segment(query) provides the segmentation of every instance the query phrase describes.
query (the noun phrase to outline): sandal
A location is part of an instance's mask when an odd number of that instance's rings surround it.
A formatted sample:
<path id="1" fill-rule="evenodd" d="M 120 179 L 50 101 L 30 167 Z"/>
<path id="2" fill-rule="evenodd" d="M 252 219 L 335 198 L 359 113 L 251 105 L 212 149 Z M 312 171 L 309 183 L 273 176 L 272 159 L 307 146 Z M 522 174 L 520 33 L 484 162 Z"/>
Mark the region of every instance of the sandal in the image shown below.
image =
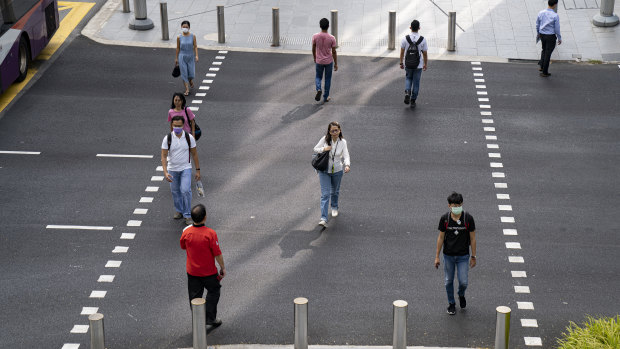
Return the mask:
<path id="1" fill-rule="evenodd" d="M 188 92 L 187 90 L 185 93 L 184 91 L 184 96 L 189 96 L 190 94 L 189 90 Z"/>

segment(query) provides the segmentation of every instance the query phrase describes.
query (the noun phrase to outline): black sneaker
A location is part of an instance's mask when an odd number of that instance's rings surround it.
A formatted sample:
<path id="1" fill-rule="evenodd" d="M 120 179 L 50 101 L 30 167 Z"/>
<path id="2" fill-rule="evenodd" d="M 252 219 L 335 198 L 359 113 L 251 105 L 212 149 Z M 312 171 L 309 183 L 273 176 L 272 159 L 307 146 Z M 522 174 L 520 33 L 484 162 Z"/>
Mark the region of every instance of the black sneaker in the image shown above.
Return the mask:
<path id="1" fill-rule="evenodd" d="M 541 77 L 548 77 L 552 75 L 549 73 L 545 73 L 543 72 L 539 74 Z"/>
<path id="2" fill-rule="evenodd" d="M 404 103 L 406 104 L 410 104 L 410 95 L 408 94 L 406 94 L 404 99 Z"/>
<path id="3" fill-rule="evenodd" d="M 466 309 L 466 300 L 464 296 L 459 296 L 459 302 L 460 308 L 464 309 L 465 307 Z"/>
<path id="4" fill-rule="evenodd" d="M 322 93 L 321 89 L 320 91 L 319 89 L 316 93 L 315 97 L 315 101 L 320 101 Z"/>
<path id="5" fill-rule="evenodd" d="M 412 109 L 416 107 L 416 101 L 415 99 L 411 99 L 410 104 L 410 108 L 412 108 Z"/>
<path id="6" fill-rule="evenodd" d="M 208 326 L 212 326 L 216 327 L 221 325 L 222 324 L 222 320 L 218 318 L 212 321 L 207 321 L 206 324 Z"/>
<path id="7" fill-rule="evenodd" d="M 456 311 L 455 303 L 450 303 L 448 308 L 447 309 L 447 313 L 450 315 L 455 315 Z"/>

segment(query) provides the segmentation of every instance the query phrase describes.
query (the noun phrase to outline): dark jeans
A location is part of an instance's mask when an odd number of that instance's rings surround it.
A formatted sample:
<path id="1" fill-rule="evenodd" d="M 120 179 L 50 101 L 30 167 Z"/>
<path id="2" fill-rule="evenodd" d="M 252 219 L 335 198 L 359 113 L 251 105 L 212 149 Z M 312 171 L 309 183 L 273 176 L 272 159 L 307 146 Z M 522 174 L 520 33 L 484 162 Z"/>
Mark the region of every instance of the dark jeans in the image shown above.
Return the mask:
<path id="1" fill-rule="evenodd" d="M 548 74 L 548 70 L 552 53 L 556 45 L 557 38 L 555 34 L 540 34 L 541 41 L 542 47 L 541 58 L 538 64 L 540 65 L 544 74 Z"/>
<path id="2" fill-rule="evenodd" d="M 207 324 L 214 321 L 216 319 L 217 311 L 217 306 L 220 296 L 220 290 L 221 286 L 216 274 L 210 276 L 200 277 L 187 274 L 188 278 L 188 291 L 190 303 L 190 310 L 191 308 L 191 300 L 195 298 L 202 298 L 205 287 L 207 290 L 206 302 L 205 306 L 206 320 Z"/>

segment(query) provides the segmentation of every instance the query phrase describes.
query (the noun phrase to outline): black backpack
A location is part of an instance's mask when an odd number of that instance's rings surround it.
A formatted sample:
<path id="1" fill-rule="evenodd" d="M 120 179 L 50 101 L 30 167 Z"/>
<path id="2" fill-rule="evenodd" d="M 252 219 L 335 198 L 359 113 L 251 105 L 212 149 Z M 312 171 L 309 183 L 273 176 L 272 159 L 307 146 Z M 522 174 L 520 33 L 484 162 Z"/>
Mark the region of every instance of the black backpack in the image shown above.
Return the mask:
<path id="1" fill-rule="evenodd" d="M 185 138 L 187 142 L 188 146 L 189 150 L 188 148 L 189 155 L 188 162 L 191 162 L 191 143 L 189 135 L 186 131 L 185 134 Z M 168 150 L 170 150 L 171 143 L 172 139 L 172 134 L 168 132 L 167 139 Z"/>
<path id="2" fill-rule="evenodd" d="M 417 69 L 419 65 L 421 57 L 420 51 L 418 45 L 420 45 L 424 38 L 422 35 L 414 44 L 409 35 L 405 37 L 409 44 L 409 46 L 406 52 L 405 59 L 405 67 L 409 69 Z"/>

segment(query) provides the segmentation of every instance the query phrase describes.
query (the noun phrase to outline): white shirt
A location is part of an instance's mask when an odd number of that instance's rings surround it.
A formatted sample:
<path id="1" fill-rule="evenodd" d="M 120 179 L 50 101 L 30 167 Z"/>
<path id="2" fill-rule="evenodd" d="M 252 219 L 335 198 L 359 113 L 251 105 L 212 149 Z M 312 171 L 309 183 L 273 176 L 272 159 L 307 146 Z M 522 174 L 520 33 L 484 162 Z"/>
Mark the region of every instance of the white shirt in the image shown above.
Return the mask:
<path id="1" fill-rule="evenodd" d="M 190 153 L 190 148 L 185 137 L 185 131 L 183 131 L 180 137 L 177 137 L 175 133 L 171 131 L 171 143 L 167 159 L 168 162 L 167 171 L 181 171 L 192 168 Z M 196 148 L 196 143 L 194 137 L 190 134 L 188 134 L 190 139 L 191 148 Z M 162 149 L 168 150 L 167 136 L 165 136 L 162 143 Z"/>
<path id="2" fill-rule="evenodd" d="M 424 64 L 424 58 L 422 52 L 424 52 L 428 51 L 428 47 L 427 42 L 425 37 L 420 44 L 419 43 L 418 47 L 421 52 L 420 53 L 420 61 L 418 67 L 418 69 L 422 69 Z M 421 35 L 419 33 L 415 32 L 411 32 L 408 36 L 410 37 L 413 43 L 417 42 L 417 41 Z M 401 42 L 401 48 L 404 49 L 405 55 L 410 45 L 406 39 L 407 38 L 403 38 Z"/>
<path id="3" fill-rule="evenodd" d="M 332 174 L 332 164 L 333 166 L 333 173 L 335 173 L 343 170 L 343 162 L 345 166 L 350 166 L 350 158 L 348 150 L 347 143 L 345 139 L 340 139 L 335 142 L 333 140 L 331 145 L 332 149 L 330 150 L 329 161 L 327 172 Z M 314 148 L 314 153 L 320 153 L 324 152 L 324 147 L 328 146 L 325 137 L 322 137 Z"/>

